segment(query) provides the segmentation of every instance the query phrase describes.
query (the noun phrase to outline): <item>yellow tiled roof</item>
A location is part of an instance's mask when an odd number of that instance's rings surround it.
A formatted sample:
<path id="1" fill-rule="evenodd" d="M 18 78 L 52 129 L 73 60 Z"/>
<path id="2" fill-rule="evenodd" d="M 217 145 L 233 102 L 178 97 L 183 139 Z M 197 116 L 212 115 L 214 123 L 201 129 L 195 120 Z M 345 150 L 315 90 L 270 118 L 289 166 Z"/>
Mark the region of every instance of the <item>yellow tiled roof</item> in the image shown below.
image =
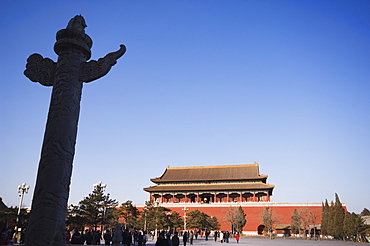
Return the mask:
<path id="1" fill-rule="evenodd" d="M 151 179 L 152 182 L 159 183 L 163 182 L 186 181 L 196 181 L 219 180 L 241 180 L 260 179 L 267 178 L 268 176 L 259 174 L 259 167 L 257 162 L 253 164 L 243 165 L 233 165 L 211 166 L 185 167 L 167 167 L 165 171 L 161 177 Z"/>

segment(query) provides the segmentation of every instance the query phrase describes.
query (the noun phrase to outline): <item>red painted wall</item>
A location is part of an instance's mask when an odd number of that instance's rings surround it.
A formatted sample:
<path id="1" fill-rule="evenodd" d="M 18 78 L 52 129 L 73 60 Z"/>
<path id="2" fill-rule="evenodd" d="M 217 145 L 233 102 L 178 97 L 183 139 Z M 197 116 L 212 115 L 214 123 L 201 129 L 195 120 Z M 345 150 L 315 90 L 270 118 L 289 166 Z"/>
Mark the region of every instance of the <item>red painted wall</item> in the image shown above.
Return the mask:
<path id="1" fill-rule="evenodd" d="M 261 215 L 266 207 L 272 209 L 273 216 L 273 220 L 276 220 L 275 224 L 283 224 L 290 225 L 292 216 L 295 208 L 298 212 L 309 211 L 315 215 L 315 223 L 309 223 L 318 225 L 321 224 L 321 217 L 322 209 L 321 204 L 312 204 L 308 205 L 300 204 L 278 204 L 274 203 L 270 205 L 272 206 L 267 205 L 261 206 L 254 206 L 250 205 L 246 206 L 241 205 L 243 210 L 246 215 L 247 222 L 243 229 L 243 231 L 257 232 L 258 225 L 263 225 Z M 221 226 L 220 230 L 230 230 L 230 223 L 225 220 L 225 216 L 230 207 L 226 207 L 220 206 L 220 207 L 205 205 L 200 205 L 196 207 L 186 207 L 188 213 L 192 211 L 197 209 L 209 215 L 217 218 Z M 183 207 L 172 207 L 171 204 L 161 204 L 161 205 L 179 213 L 182 217 L 184 214 Z M 237 208 L 235 205 L 232 207 Z"/>

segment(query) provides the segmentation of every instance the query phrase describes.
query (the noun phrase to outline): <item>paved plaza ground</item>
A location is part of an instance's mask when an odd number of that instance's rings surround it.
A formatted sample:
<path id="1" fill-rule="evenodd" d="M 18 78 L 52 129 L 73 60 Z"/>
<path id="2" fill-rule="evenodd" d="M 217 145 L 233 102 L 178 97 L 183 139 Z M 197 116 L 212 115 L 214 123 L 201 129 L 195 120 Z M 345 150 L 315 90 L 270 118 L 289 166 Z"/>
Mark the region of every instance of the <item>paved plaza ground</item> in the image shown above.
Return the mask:
<path id="1" fill-rule="evenodd" d="M 205 241 L 205 238 L 194 240 L 193 245 L 188 244 L 185 246 L 255 246 L 253 245 L 260 246 L 265 246 L 263 245 L 270 246 L 268 245 L 275 246 L 338 246 L 351 246 L 360 245 L 359 243 L 339 241 L 340 240 L 320 240 L 316 241 L 314 240 L 294 239 L 290 239 L 276 238 L 272 240 L 267 238 L 247 237 L 242 237 L 239 242 L 239 244 L 237 244 L 234 238 L 231 238 L 229 243 L 224 243 L 216 242 L 212 240 Z M 155 246 L 155 241 L 149 240 L 146 246 Z M 183 246 L 181 237 L 180 239 L 180 246 Z"/>
<path id="2" fill-rule="evenodd" d="M 362 245 L 362 243 L 348 242 L 337 240 L 310 240 L 287 238 L 289 239 L 277 238 L 272 240 L 267 238 L 251 237 L 241 237 L 238 245 L 233 237 L 229 243 L 224 243 L 216 242 L 213 240 L 209 240 L 207 241 L 203 238 L 194 240 L 193 245 L 188 244 L 187 242 L 186 246 L 266 246 L 325 246 L 351 246 Z M 149 239 L 146 246 L 155 246 L 155 241 L 150 239 Z M 182 238 L 180 238 L 180 246 L 184 246 L 182 242 Z M 69 244 L 68 246 L 76 246 L 78 245 L 73 245 Z M 104 245 L 104 242 L 102 240 L 101 245 Z M 369 243 L 364 245 L 370 245 Z M 137 244 L 134 245 L 137 246 Z"/>

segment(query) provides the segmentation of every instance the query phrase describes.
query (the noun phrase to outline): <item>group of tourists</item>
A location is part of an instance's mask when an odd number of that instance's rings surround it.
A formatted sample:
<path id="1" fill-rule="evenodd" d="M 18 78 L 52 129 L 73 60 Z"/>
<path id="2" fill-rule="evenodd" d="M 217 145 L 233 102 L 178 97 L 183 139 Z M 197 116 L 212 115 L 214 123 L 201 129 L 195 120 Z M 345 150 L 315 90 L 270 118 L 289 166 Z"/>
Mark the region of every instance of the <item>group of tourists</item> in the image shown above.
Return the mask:
<path id="1" fill-rule="evenodd" d="M 0 235 L 0 245 L 8 245 L 12 243 L 13 242 L 13 238 L 14 230 L 9 228 L 4 228 L 6 229 L 1 230 Z"/>
<path id="2" fill-rule="evenodd" d="M 214 241 L 216 242 L 218 239 L 221 243 L 226 242 L 224 243 L 229 243 L 230 233 L 229 231 L 215 231 L 214 234 Z"/>
<path id="3" fill-rule="evenodd" d="M 192 246 L 194 237 L 196 237 L 197 238 L 199 234 L 198 233 L 194 233 L 194 231 L 181 231 L 180 234 L 176 231 L 175 231 L 172 236 L 172 233 L 168 231 L 163 231 L 159 233 L 155 246 L 179 246 L 181 241 L 179 237 L 180 236 L 181 237 L 182 235 L 182 241 L 184 246 L 189 242 Z"/>
<path id="4" fill-rule="evenodd" d="M 188 242 L 191 246 L 192 244 L 193 246 L 194 238 L 197 239 L 199 235 L 203 236 L 204 235 L 207 241 L 210 234 L 210 231 L 205 231 L 204 233 L 199 231 L 180 231 L 180 235 L 176 230 L 171 236 L 171 232 L 165 231 L 163 231 L 159 233 L 155 246 L 179 246 L 181 240 L 180 240 L 179 236 L 181 237 L 182 235 L 182 242 L 183 246 L 186 246 Z M 230 233 L 229 231 L 215 231 L 213 235 L 214 235 L 214 240 L 216 241 L 214 242 L 219 241 L 222 243 L 229 243 Z M 235 235 L 236 242 L 239 243 L 239 235 L 237 232 Z"/>
<path id="5" fill-rule="evenodd" d="M 208 239 L 211 234 L 211 231 L 191 231 L 174 231 L 173 233 L 170 231 L 162 231 L 158 233 L 157 239 L 154 246 L 179 246 L 181 242 L 182 246 L 187 246 L 187 244 L 193 245 L 194 239 L 198 239 L 198 236 L 205 237 L 205 240 L 209 240 Z M 103 235 L 99 230 L 93 231 L 88 229 L 81 233 L 77 230 L 72 231 L 66 231 L 66 244 L 96 245 L 100 245 L 102 239 L 105 245 L 111 245 L 114 236 L 116 235 L 114 230 L 106 230 Z M 121 236 L 120 243 L 126 246 L 146 246 L 147 238 L 147 231 L 135 230 L 130 231 L 127 229 L 123 229 L 125 230 L 120 230 Z M 229 231 L 213 231 L 214 242 L 218 241 L 222 243 L 229 243 L 230 233 Z M 237 232 L 235 235 L 236 242 L 239 243 L 239 235 Z M 155 237 L 155 231 L 149 233 L 149 235 Z"/>
<path id="6" fill-rule="evenodd" d="M 221 242 L 222 243 L 229 243 L 229 239 L 231 234 L 229 231 L 215 231 L 214 234 L 214 241 L 216 242 L 217 240 Z M 235 237 L 237 243 L 239 243 L 239 236 L 238 232 L 236 232 Z"/>
<path id="7" fill-rule="evenodd" d="M 66 231 L 66 244 L 96 245 L 100 245 L 102 239 L 105 245 L 111 245 L 115 231 L 106 230 L 104 234 L 101 233 L 100 230 L 92 231 L 87 229 L 82 234 L 78 230 L 70 231 Z M 120 231 L 122 240 L 120 243 L 127 246 L 134 245 L 137 243 L 138 246 L 145 246 L 147 239 L 146 232 L 140 231 L 130 231 L 127 229 Z"/>

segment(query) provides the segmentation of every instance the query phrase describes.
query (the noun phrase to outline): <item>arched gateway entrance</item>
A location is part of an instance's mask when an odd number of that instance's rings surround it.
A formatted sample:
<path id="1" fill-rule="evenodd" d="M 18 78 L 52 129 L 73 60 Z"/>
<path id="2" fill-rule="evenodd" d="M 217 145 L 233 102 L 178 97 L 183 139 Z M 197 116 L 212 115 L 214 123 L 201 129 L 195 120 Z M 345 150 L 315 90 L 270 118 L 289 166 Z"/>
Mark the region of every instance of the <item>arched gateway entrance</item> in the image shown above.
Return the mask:
<path id="1" fill-rule="evenodd" d="M 259 225 L 257 229 L 258 233 L 258 235 L 263 235 L 263 231 L 265 227 L 264 225 Z"/>

